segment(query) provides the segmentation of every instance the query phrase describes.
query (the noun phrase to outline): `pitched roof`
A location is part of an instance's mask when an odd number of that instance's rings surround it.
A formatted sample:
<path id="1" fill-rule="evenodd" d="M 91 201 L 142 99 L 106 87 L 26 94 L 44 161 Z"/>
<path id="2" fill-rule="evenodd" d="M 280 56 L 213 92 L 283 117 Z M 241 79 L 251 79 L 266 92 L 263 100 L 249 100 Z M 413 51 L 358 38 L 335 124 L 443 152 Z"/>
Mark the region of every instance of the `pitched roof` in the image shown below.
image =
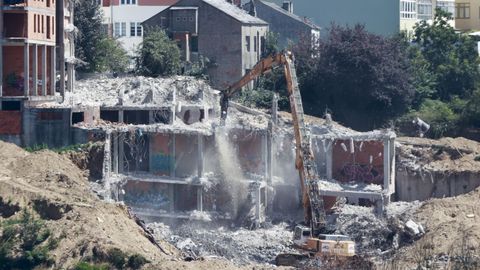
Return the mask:
<path id="1" fill-rule="evenodd" d="M 242 9 L 224 0 L 200 0 L 216 8 L 225 13 L 231 17 L 243 23 L 250 24 L 255 24 L 268 25 L 268 23 L 258 18 L 252 16 Z"/>
<path id="2" fill-rule="evenodd" d="M 312 22 L 305 19 L 293 13 L 287 11 L 281 7 L 274 3 L 266 1 L 259 0 L 256 2 L 259 2 L 281 13 L 305 24 L 314 29 L 320 29 L 320 26 L 317 25 Z"/>

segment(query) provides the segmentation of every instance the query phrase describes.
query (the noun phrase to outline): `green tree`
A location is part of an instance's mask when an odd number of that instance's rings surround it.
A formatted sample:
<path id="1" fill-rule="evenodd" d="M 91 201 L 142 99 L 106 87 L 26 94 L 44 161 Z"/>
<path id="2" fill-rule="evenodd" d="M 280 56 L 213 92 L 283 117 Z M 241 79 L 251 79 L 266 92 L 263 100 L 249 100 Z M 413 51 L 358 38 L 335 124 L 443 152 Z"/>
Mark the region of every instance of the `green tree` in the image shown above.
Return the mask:
<path id="1" fill-rule="evenodd" d="M 74 10 L 75 14 L 74 21 L 74 25 L 79 29 L 76 37 L 75 56 L 79 59 L 87 63 L 86 65 L 79 67 L 79 70 L 89 72 L 98 71 L 101 52 L 98 49 L 98 45 L 106 36 L 102 29 L 102 24 L 103 16 L 99 6 L 96 0 L 84 0 L 80 1 L 75 1 L 75 5 Z"/>
<path id="2" fill-rule="evenodd" d="M 294 50 L 296 58 L 297 68 L 306 113 L 322 117 L 327 107 L 331 110 L 335 119 L 351 127 L 361 130 L 376 128 L 384 125 L 389 120 L 405 112 L 411 101 L 414 92 L 409 71 L 409 62 L 404 43 L 397 38 L 387 38 L 367 32 L 361 24 L 352 28 L 332 25 L 327 37 L 314 44 L 309 40 L 302 41 Z"/>
<path id="3" fill-rule="evenodd" d="M 436 9 L 433 23 L 429 23 L 422 21 L 415 26 L 414 45 L 418 47 L 418 51 L 417 56 L 423 58 L 428 65 L 425 66 L 435 81 L 435 91 L 429 96 L 424 97 L 429 98 L 439 99 L 443 101 L 448 101 L 454 96 L 465 98 L 469 97 L 472 93 L 479 75 L 478 67 L 479 63 L 476 42 L 467 35 L 456 33 L 453 27 L 449 25 L 448 21 L 453 19 L 451 14 L 440 9 Z M 424 92 L 421 85 L 417 90 Z"/>
<path id="4" fill-rule="evenodd" d="M 127 53 L 123 48 L 120 42 L 110 37 L 106 37 L 101 40 L 97 43 L 98 57 L 95 66 L 95 71 L 105 72 L 109 71 L 116 72 L 125 72 L 128 67 L 130 59 Z"/>
<path id="5" fill-rule="evenodd" d="M 137 72 L 145 76 L 154 76 L 178 74 L 181 67 L 180 50 L 175 42 L 170 40 L 165 31 L 158 28 L 145 29 L 146 34 L 138 52 L 137 65 Z"/>

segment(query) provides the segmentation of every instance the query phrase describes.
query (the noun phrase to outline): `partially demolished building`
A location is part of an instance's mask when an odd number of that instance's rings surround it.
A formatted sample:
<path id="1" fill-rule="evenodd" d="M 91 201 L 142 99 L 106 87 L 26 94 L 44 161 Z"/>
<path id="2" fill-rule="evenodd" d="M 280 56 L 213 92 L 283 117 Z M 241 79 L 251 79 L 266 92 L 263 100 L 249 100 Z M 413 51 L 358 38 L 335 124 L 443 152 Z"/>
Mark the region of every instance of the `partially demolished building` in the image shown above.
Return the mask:
<path id="1" fill-rule="evenodd" d="M 278 113 L 272 108 L 272 114 L 248 108 L 232 102 L 225 125 L 220 125 L 219 91 L 213 89 L 204 81 L 189 77 L 178 76 L 169 78 L 146 78 L 140 77 L 112 78 L 101 78 L 79 81 L 75 92 L 67 94 L 62 104 L 46 103 L 38 106 L 42 113 L 61 113 L 71 115 L 68 130 L 69 143 L 82 143 L 93 140 L 104 141 L 103 184 L 103 197 L 123 201 L 138 214 L 145 217 L 228 219 L 246 218 L 256 223 L 264 221 L 267 212 L 286 212 L 300 209 L 300 183 L 295 167 L 295 152 L 291 124 L 287 113 Z M 311 125 L 311 136 L 321 178 L 319 182 L 329 208 L 334 204 L 334 197 L 347 197 L 351 203 L 376 203 L 380 209 L 394 191 L 394 158 L 393 141 L 396 135 L 389 131 L 376 131 L 368 133 L 357 133 L 337 125 L 325 123 L 322 119 L 316 119 Z"/>

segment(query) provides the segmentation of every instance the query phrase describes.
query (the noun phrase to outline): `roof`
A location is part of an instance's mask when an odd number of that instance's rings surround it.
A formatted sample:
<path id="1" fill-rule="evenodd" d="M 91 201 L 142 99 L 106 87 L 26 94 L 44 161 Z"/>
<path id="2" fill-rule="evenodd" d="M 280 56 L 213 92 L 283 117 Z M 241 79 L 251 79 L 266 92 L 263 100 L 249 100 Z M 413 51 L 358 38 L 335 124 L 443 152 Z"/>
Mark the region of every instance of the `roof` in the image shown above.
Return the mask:
<path id="1" fill-rule="evenodd" d="M 287 11 L 281 7 L 274 3 L 266 1 L 265 1 L 260 0 L 256 1 L 269 7 L 293 19 L 303 23 L 314 29 L 320 30 L 320 26 L 317 25 L 293 13 Z"/>
<path id="2" fill-rule="evenodd" d="M 253 24 L 268 25 L 268 23 L 258 18 L 252 16 L 242 9 L 224 0 L 200 0 L 218 9 L 233 18 L 243 23 L 248 24 Z"/>

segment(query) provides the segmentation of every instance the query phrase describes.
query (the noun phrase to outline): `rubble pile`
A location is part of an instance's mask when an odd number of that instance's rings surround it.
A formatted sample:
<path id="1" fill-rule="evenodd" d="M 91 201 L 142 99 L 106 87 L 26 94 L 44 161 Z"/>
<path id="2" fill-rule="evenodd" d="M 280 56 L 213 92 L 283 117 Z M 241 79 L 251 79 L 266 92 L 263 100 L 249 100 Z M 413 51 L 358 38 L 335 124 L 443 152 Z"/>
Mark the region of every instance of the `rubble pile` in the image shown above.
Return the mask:
<path id="1" fill-rule="evenodd" d="M 194 104 L 203 104 L 211 106 L 218 106 L 218 102 L 215 97 L 219 92 L 210 87 L 207 82 L 196 78 L 185 76 L 174 76 L 166 78 L 154 78 L 138 76 L 139 77 L 130 77 L 116 78 L 104 77 L 91 79 L 79 80 L 76 84 L 74 92 L 67 92 L 63 103 L 57 106 L 64 107 L 86 107 L 93 106 L 110 107 L 122 105 L 125 106 L 160 106 L 165 107 L 177 104 L 185 105 Z"/>
<path id="2" fill-rule="evenodd" d="M 147 225 L 153 231 L 156 238 L 166 240 L 182 251 L 186 257 L 197 259 L 203 257 L 221 257 L 233 262 L 238 265 L 243 265 L 255 263 L 264 264 L 273 264 L 276 256 L 282 253 L 294 253 L 297 251 L 291 247 L 293 234 L 291 229 L 286 223 L 282 223 L 255 230 L 249 230 L 242 228 L 231 228 L 217 224 L 211 224 L 189 222 L 180 225 L 170 226 L 163 223 L 151 223 Z"/>

